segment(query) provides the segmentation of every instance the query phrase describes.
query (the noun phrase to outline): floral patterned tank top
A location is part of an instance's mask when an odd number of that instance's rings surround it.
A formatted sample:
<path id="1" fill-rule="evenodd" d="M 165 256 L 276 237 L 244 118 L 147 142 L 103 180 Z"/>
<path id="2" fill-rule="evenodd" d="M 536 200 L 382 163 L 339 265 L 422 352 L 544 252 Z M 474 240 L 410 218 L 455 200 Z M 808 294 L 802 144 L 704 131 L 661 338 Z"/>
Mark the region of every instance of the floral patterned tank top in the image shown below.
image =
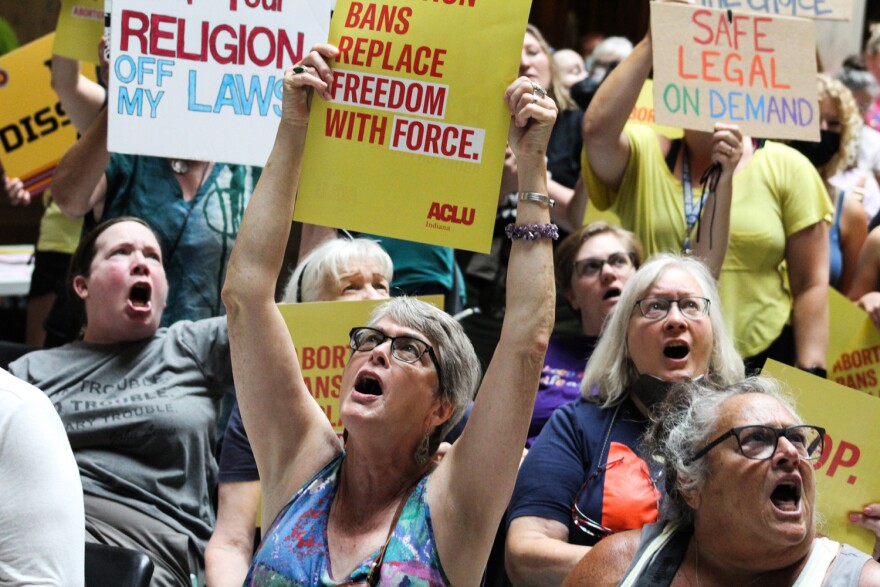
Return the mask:
<path id="1" fill-rule="evenodd" d="M 305 484 L 279 513 L 265 535 L 255 555 L 245 581 L 245 586 L 264 587 L 328 587 L 366 580 L 371 564 L 379 554 L 379 549 L 358 565 L 349 576 L 333 577 L 327 543 L 327 521 L 337 488 L 337 477 L 345 455 L 344 451 L 332 460 L 310 481 Z M 426 483 L 430 475 L 425 475 L 411 493 L 399 517 L 382 563 L 380 585 L 384 587 L 447 587 L 451 584 L 443 571 L 437 551 L 429 507 L 425 498 Z"/>

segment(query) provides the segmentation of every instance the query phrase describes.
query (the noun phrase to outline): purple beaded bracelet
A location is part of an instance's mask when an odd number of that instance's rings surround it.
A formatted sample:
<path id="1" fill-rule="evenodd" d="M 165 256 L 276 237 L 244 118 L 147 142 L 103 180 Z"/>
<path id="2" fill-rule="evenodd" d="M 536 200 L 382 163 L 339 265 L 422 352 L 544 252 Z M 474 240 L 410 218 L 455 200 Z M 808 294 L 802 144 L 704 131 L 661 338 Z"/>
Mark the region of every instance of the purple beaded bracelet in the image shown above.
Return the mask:
<path id="1" fill-rule="evenodd" d="M 552 223 L 546 224 L 530 224 L 518 225 L 511 223 L 506 226 L 505 231 L 507 237 L 512 240 L 522 239 L 529 240 L 533 240 L 539 238 L 550 238 L 554 240 L 558 239 L 558 229 L 557 225 Z"/>

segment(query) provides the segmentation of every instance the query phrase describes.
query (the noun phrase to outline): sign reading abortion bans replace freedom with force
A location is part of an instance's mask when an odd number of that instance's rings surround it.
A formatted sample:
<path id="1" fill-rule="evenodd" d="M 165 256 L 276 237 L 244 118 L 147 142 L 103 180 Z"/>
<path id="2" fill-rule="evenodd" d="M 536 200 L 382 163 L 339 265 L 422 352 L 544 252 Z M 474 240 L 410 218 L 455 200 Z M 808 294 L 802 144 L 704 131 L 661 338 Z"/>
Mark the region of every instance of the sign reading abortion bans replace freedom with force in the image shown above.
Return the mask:
<path id="1" fill-rule="evenodd" d="M 681 4 L 651 3 L 651 31 L 654 48 L 654 101 L 656 122 L 670 126 L 711 132 L 716 122 L 737 124 L 745 134 L 766 138 L 819 140 L 819 120 L 816 69 L 814 23 L 809 20 L 705 9 Z"/>
<path id="2" fill-rule="evenodd" d="M 330 15 L 330 0 L 126 0 L 112 3 L 111 30 L 108 149 L 117 152 L 206 160 L 262 166 L 268 158 L 280 117 L 284 69 L 301 60 L 315 43 L 326 41 Z"/>
<path id="3" fill-rule="evenodd" d="M 489 251 L 510 116 L 502 98 L 505 88 L 515 77 L 529 5 L 528 0 L 512 0 L 502 3 L 480 0 L 391 0 L 379 1 L 339 0 L 331 26 L 330 42 L 341 50 L 333 65 L 332 101 L 313 99 L 310 123 L 295 218 L 299 221 L 484 252 Z"/>

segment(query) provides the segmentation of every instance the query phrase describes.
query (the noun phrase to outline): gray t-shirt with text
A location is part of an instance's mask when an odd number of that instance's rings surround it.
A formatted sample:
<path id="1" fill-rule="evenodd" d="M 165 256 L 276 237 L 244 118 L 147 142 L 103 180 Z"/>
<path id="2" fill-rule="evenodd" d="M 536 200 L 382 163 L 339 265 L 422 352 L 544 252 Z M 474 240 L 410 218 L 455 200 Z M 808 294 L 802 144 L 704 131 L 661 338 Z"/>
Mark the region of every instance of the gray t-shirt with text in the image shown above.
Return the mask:
<path id="1" fill-rule="evenodd" d="M 33 352 L 10 364 L 10 372 L 45 391 L 63 422 L 79 468 L 84 493 L 113 500 L 151 516 L 192 538 L 202 553 L 216 520 L 210 495 L 216 486 L 215 431 L 220 399 L 233 385 L 226 320 L 224 316 L 195 322 L 183 321 L 157 331 L 156 335 L 143 341 L 112 344 L 97 344 L 78 341 L 57 348 Z"/>

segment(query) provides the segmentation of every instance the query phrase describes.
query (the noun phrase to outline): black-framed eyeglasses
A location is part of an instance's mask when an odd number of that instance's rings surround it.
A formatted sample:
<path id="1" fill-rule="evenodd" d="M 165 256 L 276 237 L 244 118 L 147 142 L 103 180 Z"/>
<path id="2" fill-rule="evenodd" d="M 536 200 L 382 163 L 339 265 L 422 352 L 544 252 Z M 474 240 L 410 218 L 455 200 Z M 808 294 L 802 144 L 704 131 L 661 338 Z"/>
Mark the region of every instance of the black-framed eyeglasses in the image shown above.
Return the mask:
<path id="1" fill-rule="evenodd" d="M 671 299 L 659 297 L 651 297 L 640 299 L 635 302 L 635 306 L 638 306 L 643 317 L 650 320 L 657 320 L 664 319 L 668 314 L 673 304 L 677 305 L 682 315 L 686 318 L 694 320 L 701 318 L 707 315 L 709 311 L 710 300 L 704 297 L 689 296 L 676 299 Z"/>
<path id="2" fill-rule="evenodd" d="M 576 527 L 589 536 L 599 540 L 611 534 L 613 530 L 592 519 L 581 511 L 579 503 L 588 486 L 601 474 L 610 468 L 622 462 L 625 457 L 620 457 L 596 468 L 586 479 L 575 496 L 571 509 L 572 521 Z"/>
<path id="3" fill-rule="evenodd" d="M 355 327 L 350 332 L 350 346 L 353 351 L 368 352 L 390 339 L 391 354 L 396 360 L 406 363 L 416 363 L 426 352 L 436 368 L 439 386 L 441 375 L 440 365 L 436 355 L 431 345 L 425 341 L 413 336 L 402 336 L 392 337 L 380 330 L 370 327 Z"/>
<path id="4" fill-rule="evenodd" d="M 735 437 L 742 453 L 747 458 L 757 460 L 765 460 L 771 458 L 776 452 L 779 438 L 783 436 L 794 446 L 801 460 L 814 460 L 820 458 L 824 449 L 825 428 L 809 425 L 800 425 L 781 428 L 762 425 L 749 425 L 730 429 L 698 451 L 689 462 L 693 462 L 703 457 L 713 448 L 731 436 Z"/>
<path id="5" fill-rule="evenodd" d="M 573 263 L 574 271 L 577 276 L 581 278 L 593 278 L 600 274 L 605 264 L 608 264 L 616 273 L 634 267 L 634 256 L 627 253 L 615 253 L 606 258 L 592 257 L 578 260 Z"/>

